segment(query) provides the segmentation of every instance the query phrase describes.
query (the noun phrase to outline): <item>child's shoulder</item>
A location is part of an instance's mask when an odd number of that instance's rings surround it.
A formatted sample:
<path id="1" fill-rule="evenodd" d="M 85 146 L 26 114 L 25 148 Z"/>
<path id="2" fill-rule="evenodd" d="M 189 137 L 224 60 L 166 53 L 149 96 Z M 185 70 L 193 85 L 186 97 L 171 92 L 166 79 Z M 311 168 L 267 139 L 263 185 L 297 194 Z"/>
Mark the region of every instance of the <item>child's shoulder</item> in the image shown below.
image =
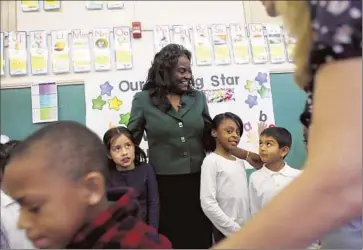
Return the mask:
<path id="1" fill-rule="evenodd" d="M 261 169 L 258 169 L 254 171 L 250 174 L 250 180 L 251 182 L 255 181 L 255 180 L 263 175 L 264 175 L 264 171 L 263 168 L 259 168 Z"/>
<path id="2" fill-rule="evenodd" d="M 203 163 L 210 162 L 215 162 L 217 160 L 218 156 L 216 153 L 212 152 L 210 153 L 208 153 L 205 157 L 203 161 Z"/>
<path id="3" fill-rule="evenodd" d="M 147 163 L 142 163 L 137 166 L 137 167 L 146 171 L 154 171 L 154 168 L 151 164 Z"/>
<path id="4" fill-rule="evenodd" d="M 301 174 L 302 172 L 302 170 L 292 167 L 288 165 L 287 166 L 288 170 L 291 175 L 295 177 Z"/>

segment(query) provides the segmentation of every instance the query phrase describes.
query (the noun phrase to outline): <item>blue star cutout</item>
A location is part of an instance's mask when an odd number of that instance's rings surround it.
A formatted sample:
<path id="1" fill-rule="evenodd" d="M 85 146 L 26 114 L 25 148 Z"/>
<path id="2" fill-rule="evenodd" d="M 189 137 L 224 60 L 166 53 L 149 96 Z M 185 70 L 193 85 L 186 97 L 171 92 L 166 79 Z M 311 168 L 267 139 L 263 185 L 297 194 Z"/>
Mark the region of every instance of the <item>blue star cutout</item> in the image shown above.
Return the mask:
<path id="1" fill-rule="evenodd" d="M 262 84 L 267 82 L 267 73 L 264 73 L 258 72 L 258 74 L 255 79 L 255 81 L 257 81 L 261 86 Z"/>
<path id="2" fill-rule="evenodd" d="M 259 104 L 257 102 L 257 96 L 249 95 L 248 96 L 248 97 L 245 101 L 246 105 L 247 103 L 250 109 L 252 109 L 255 105 Z"/>
<path id="3" fill-rule="evenodd" d="M 111 92 L 113 88 L 107 80 L 104 84 L 100 85 L 101 92 L 101 96 L 104 95 L 106 95 L 111 96 Z"/>

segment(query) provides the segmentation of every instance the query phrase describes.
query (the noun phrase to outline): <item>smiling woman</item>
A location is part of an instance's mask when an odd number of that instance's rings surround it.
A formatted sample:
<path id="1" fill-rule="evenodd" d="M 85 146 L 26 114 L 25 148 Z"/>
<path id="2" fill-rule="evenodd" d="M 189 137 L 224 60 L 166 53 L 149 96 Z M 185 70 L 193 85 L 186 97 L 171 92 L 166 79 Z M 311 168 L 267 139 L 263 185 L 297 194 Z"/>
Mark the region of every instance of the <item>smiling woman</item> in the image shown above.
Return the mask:
<path id="1" fill-rule="evenodd" d="M 141 92 L 135 94 L 128 127 L 139 145 L 145 130 L 149 147 L 149 159 L 156 172 L 159 191 L 160 207 L 160 218 L 159 231 L 168 237 L 174 248 L 209 248 L 212 243 L 212 231 L 210 222 L 204 215 L 200 207 L 199 193 L 200 185 L 200 168 L 205 155 L 202 140 L 205 122 L 210 120 L 206 99 L 203 93 L 194 89 L 194 81 L 190 65 L 191 53 L 180 45 L 170 44 L 157 53 L 148 74 L 147 80 Z"/>
<path id="2" fill-rule="evenodd" d="M 193 248 L 202 249 L 209 248 L 212 243 L 212 227 L 210 222 L 203 213 L 200 203 L 200 185 L 201 167 L 205 154 L 204 142 L 206 124 L 211 124 L 211 118 L 209 114 L 206 98 L 203 92 L 196 90 L 191 68 L 191 53 L 182 46 L 174 44 L 169 44 L 162 49 L 155 56 L 142 92 L 135 93 L 128 127 L 134 136 L 136 144 L 139 144 L 146 130 L 149 151 L 149 159 L 156 172 L 159 191 L 160 207 L 160 220 L 159 231 L 168 237 L 175 248 L 189 249 Z M 247 152 L 239 148 L 238 154 L 246 159 Z"/>

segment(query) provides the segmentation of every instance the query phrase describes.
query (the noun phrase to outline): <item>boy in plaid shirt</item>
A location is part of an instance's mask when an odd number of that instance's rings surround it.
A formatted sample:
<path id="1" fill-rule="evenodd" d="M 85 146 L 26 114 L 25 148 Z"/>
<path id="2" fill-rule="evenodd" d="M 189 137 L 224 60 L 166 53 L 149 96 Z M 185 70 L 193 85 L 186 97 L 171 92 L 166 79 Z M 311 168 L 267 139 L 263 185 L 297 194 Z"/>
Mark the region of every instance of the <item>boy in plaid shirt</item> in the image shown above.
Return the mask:
<path id="1" fill-rule="evenodd" d="M 22 206 L 18 224 L 20 228 L 25 229 L 28 237 L 33 243 L 36 248 L 50 249 L 63 248 L 81 249 L 92 248 L 112 249 L 127 248 L 152 249 L 171 248 L 171 244 L 166 237 L 158 234 L 155 229 L 143 223 L 139 215 L 139 206 L 134 196 L 133 190 L 125 188 L 124 193 L 119 200 L 111 205 L 106 198 L 105 179 L 107 172 L 107 157 L 102 144 L 98 136 L 85 127 L 77 123 L 68 121 L 62 121 L 53 123 L 42 128 L 30 136 L 14 150 L 5 172 L 3 182 L 4 190 Z"/>

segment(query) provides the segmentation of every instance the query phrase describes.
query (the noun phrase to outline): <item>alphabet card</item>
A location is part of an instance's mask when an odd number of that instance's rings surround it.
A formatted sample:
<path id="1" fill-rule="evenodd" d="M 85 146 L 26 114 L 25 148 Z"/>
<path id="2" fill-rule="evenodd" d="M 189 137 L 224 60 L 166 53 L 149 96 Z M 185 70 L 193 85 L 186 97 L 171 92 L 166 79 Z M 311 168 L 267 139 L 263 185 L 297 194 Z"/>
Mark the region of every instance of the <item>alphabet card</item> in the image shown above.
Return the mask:
<path id="1" fill-rule="evenodd" d="M 107 8 L 110 9 L 120 9 L 124 8 L 124 1 L 108 1 L 107 4 Z"/>
<path id="2" fill-rule="evenodd" d="M 47 74 L 48 72 L 48 51 L 47 32 L 45 31 L 31 31 L 30 34 L 30 55 L 31 71 L 32 75 L 38 75 Z"/>
<path id="3" fill-rule="evenodd" d="M 227 65 L 231 63 L 231 59 L 228 40 L 227 33 L 227 28 L 225 24 L 212 24 L 211 28 L 212 34 L 212 40 L 214 55 L 214 61 L 216 65 Z"/>
<path id="4" fill-rule="evenodd" d="M 111 69 L 111 58 L 110 41 L 109 36 L 110 38 L 110 31 L 107 27 L 103 29 L 94 29 L 93 32 L 93 38 L 94 44 L 93 42 L 94 61 L 95 65 L 94 66 L 96 71 L 100 71 L 109 70 Z"/>
<path id="5" fill-rule="evenodd" d="M 21 9 L 23 12 L 27 12 L 38 11 L 39 9 L 39 1 L 35 0 L 22 0 L 20 5 Z"/>
<path id="6" fill-rule="evenodd" d="M 52 10 L 57 10 L 61 8 L 61 1 L 59 0 L 44 0 L 43 3 L 43 7 L 45 11 Z"/>
<path id="7" fill-rule="evenodd" d="M 184 25 L 173 25 L 172 28 L 172 42 L 176 44 L 182 45 L 184 47 L 188 50 L 192 52 L 193 50 L 192 41 L 188 27 Z"/>
<path id="8" fill-rule="evenodd" d="M 285 49 L 287 56 L 288 62 L 293 63 L 293 54 L 295 47 L 296 43 L 296 39 L 293 37 L 288 35 L 287 31 L 284 28 L 283 32 L 284 36 L 284 40 L 286 51 Z"/>
<path id="9" fill-rule="evenodd" d="M 237 23 L 233 23 L 235 24 L 230 24 L 230 32 L 232 44 L 232 49 L 233 53 L 234 61 L 237 64 L 246 64 L 250 62 L 250 53 L 249 42 L 248 38 L 246 34 L 246 30 L 244 25 Z"/>
<path id="10" fill-rule="evenodd" d="M 263 25 L 258 23 L 252 23 L 248 24 L 248 29 L 250 41 L 252 60 L 255 64 L 267 63 L 269 59 L 268 52 L 268 46 L 265 38 L 264 29 Z"/>
<path id="11" fill-rule="evenodd" d="M 8 36 L 9 42 L 8 52 L 9 68 L 9 74 L 12 76 L 16 76 L 25 75 L 28 73 L 27 66 L 28 61 L 27 44 L 27 33 L 24 31 L 11 31 Z"/>
<path id="12" fill-rule="evenodd" d="M 0 34 L 0 47 L 1 45 L 0 50 L 0 65 L 1 75 L 4 75 L 5 71 L 4 73 L 5 68 L 4 53 L 4 34 L 2 31 Z"/>
<path id="13" fill-rule="evenodd" d="M 103 1 L 86 1 L 86 8 L 89 10 L 99 10 L 103 9 Z"/>
<path id="14" fill-rule="evenodd" d="M 154 26 L 154 33 L 153 31 L 154 37 L 154 43 L 155 53 L 158 53 L 160 50 L 171 42 L 170 36 L 169 27 L 168 25 L 156 25 L 158 26 Z"/>
<path id="15" fill-rule="evenodd" d="M 126 26 L 123 26 L 119 27 L 113 27 L 114 45 L 115 54 L 116 68 L 118 70 L 126 69 L 130 69 L 133 67 L 132 56 L 132 48 L 130 32 L 130 28 Z"/>
<path id="16" fill-rule="evenodd" d="M 51 34 L 51 54 L 52 66 L 52 70 L 54 74 L 66 73 L 70 72 L 70 60 L 69 51 L 70 53 L 69 46 L 69 31 L 61 30 L 57 31 L 52 31 Z"/>
<path id="17" fill-rule="evenodd" d="M 74 72 L 78 73 L 83 72 L 87 72 L 91 70 L 91 59 L 90 50 L 89 31 L 81 29 L 74 29 L 76 30 L 72 30 L 72 40 L 71 44 L 72 56 L 72 60 L 73 68 Z"/>
<path id="18" fill-rule="evenodd" d="M 200 24 L 193 27 L 194 44 L 195 52 L 196 64 L 200 66 L 211 65 L 213 60 L 213 54 L 210 36 L 208 27 L 209 26 Z"/>
<path id="19" fill-rule="evenodd" d="M 273 64 L 286 62 L 286 56 L 285 49 L 282 32 L 282 28 L 280 25 L 274 24 L 265 24 L 264 27 L 266 31 L 267 35 L 267 39 L 269 50 L 270 58 L 270 62 Z"/>

